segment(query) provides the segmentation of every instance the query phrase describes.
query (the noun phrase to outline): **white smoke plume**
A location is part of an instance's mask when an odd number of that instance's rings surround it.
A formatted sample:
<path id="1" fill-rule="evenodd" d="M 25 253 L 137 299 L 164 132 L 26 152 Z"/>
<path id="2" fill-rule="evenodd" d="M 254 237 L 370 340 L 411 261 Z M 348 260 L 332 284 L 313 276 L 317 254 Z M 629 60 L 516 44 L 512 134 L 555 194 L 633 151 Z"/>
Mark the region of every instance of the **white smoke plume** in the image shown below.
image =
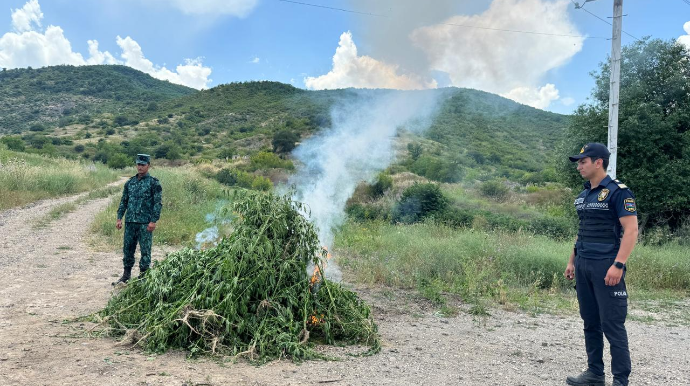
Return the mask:
<path id="1" fill-rule="evenodd" d="M 310 210 L 309 219 L 316 225 L 321 243 L 329 248 L 333 243 L 334 230 L 345 220 L 344 206 L 360 181 L 372 182 L 379 172 L 389 166 L 394 159 L 393 145 L 395 135 L 401 127 L 419 133 L 430 125 L 436 106 L 436 93 L 432 91 L 399 91 L 395 92 L 381 91 L 346 91 L 355 95 L 346 96 L 333 106 L 331 112 L 332 126 L 305 141 L 292 154 L 302 165 L 288 183 L 295 188 L 294 199 L 307 204 Z M 327 278 L 338 282 L 339 272 L 334 262 L 329 261 L 325 273 Z"/>
<path id="2" fill-rule="evenodd" d="M 197 233 L 195 237 L 196 244 L 195 249 L 199 250 L 211 246 L 216 246 L 222 237 L 230 233 L 232 221 L 234 220 L 234 216 L 224 210 L 228 203 L 227 201 L 223 200 L 216 205 L 214 212 L 206 214 L 205 220 L 210 226 L 202 231 Z"/>

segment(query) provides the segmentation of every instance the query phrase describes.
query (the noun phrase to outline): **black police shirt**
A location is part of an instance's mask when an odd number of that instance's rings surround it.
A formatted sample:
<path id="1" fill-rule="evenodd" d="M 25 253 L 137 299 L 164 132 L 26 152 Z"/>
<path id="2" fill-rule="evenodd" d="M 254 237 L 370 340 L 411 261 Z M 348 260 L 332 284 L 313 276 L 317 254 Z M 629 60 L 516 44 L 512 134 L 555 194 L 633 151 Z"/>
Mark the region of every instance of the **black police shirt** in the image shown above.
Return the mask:
<path id="1" fill-rule="evenodd" d="M 623 184 L 616 180 L 613 180 L 607 175 L 596 188 L 592 189 L 589 181 L 584 184 L 585 188 L 576 199 L 574 203 L 580 219 L 580 228 L 578 234 L 578 240 L 576 244 L 578 257 L 597 259 L 615 258 L 618 252 L 622 230 L 619 218 L 626 216 L 637 215 L 637 208 L 633 193 Z"/>

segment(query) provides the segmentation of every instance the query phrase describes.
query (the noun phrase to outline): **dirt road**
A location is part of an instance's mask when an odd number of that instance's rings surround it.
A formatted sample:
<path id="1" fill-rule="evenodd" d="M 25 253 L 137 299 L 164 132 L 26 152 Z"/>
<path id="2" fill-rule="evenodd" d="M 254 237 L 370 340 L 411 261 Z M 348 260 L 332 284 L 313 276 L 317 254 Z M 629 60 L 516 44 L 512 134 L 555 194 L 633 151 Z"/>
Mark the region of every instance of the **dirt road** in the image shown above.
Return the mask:
<path id="1" fill-rule="evenodd" d="M 95 214 L 107 204 L 108 199 L 88 201 L 60 220 L 39 231 L 32 229 L 31 222 L 59 204 L 76 198 L 72 197 L 41 202 L 30 207 L 0 212 L 0 385 L 423 385 L 562 385 L 566 375 L 581 370 L 585 365 L 581 323 L 577 316 L 531 315 L 495 310 L 484 320 L 477 320 L 463 311 L 453 318 L 443 318 L 408 295 L 397 291 L 356 288 L 373 305 L 383 342 L 381 353 L 371 357 L 351 357 L 343 354 L 352 349 L 325 348 L 329 353 L 342 356 L 342 361 L 313 361 L 297 365 L 283 359 L 257 368 L 245 363 L 220 363 L 212 359 L 188 360 L 183 353 L 175 352 L 158 356 L 150 355 L 107 338 L 87 338 L 83 333 L 86 326 L 62 322 L 103 308 L 111 294 L 111 283 L 121 272 L 121 255 L 117 252 L 94 252 L 88 243 L 88 227 Z M 634 372 L 630 385 L 690 385 L 690 327 L 675 324 L 671 321 L 650 324 L 628 321 Z M 154 248 L 154 258 L 161 258 L 160 248 Z"/>

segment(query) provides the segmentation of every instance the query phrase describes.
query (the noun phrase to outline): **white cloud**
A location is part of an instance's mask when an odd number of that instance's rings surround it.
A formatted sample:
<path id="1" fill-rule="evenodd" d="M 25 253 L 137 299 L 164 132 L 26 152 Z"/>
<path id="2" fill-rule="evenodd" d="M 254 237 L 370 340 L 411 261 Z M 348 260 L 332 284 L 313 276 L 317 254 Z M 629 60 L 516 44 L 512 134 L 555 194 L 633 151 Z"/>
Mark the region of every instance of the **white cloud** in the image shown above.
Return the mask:
<path id="1" fill-rule="evenodd" d="M 255 57 L 249 62 L 253 64 L 258 64 L 260 62 L 260 58 L 256 57 Z"/>
<path id="2" fill-rule="evenodd" d="M 565 64 L 582 49 L 583 38 L 562 37 L 509 32 L 453 26 L 446 24 L 468 25 L 499 29 L 546 32 L 552 34 L 580 35 L 575 26 L 568 18 L 567 7 L 570 2 L 566 0 L 551 1 L 541 0 L 494 0 L 484 13 L 472 16 L 463 15 L 451 17 L 443 23 L 416 29 L 410 35 L 412 42 L 426 53 L 432 70 L 447 72 L 454 86 L 474 88 L 519 98 L 521 102 L 531 101 L 530 105 L 548 107 L 548 102 L 557 99 L 557 89 L 547 86 L 539 87 L 543 78 L 549 71 Z"/>
<path id="3" fill-rule="evenodd" d="M 85 60 L 81 53 L 73 51 L 70 41 L 65 37 L 62 29 L 58 26 L 48 26 L 44 32 L 37 31 L 34 26 L 40 26 L 43 15 L 37 0 L 29 0 L 22 9 L 12 11 L 12 16 L 15 32 L 7 32 L 0 39 L 0 66 L 5 68 L 40 67 L 64 64 L 75 65 L 112 64 L 123 64 L 147 73 L 156 78 L 199 89 L 208 87 L 210 81 L 211 68 L 203 66 L 200 59 L 186 59 L 184 64 L 178 65 L 173 72 L 164 67 L 155 66 L 150 60 L 146 59 L 141 48 L 138 43 L 129 37 L 123 39 L 117 36 L 117 43 L 122 50 L 121 61 L 107 51 L 103 52 L 99 51 L 99 43 L 95 40 L 88 40 L 89 52 L 89 58 Z"/>
<path id="4" fill-rule="evenodd" d="M 111 54 L 108 51 L 104 52 L 99 51 L 99 45 L 98 41 L 94 40 L 88 40 L 89 51 L 90 57 L 87 61 L 88 64 L 123 64 L 118 60 Z"/>
<path id="5" fill-rule="evenodd" d="M 353 87 L 358 88 L 418 89 L 431 88 L 436 87 L 436 81 L 426 82 L 416 75 L 397 75 L 397 66 L 379 61 L 368 56 L 359 56 L 351 34 L 348 30 L 340 36 L 339 45 L 333 58 L 333 67 L 327 74 L 316 77 L 308 77 L 304 79 L 306 87 L 310 89 L 332 89 Z"/>
<path id="6" fill-rule="evenodd" d="M 527 87 L 520 87 L 513 89 L 506 93 L 501 95 L 514 101 L 540 109 L 544 109 L 549 106 L 552 101 L 559 99 L 559 93 L 554 84 L 549 83 L 538 89 Z"/>
<path id="7" fill-rule="evenodd" d="M 13 10 L 12 13 L 12 27 L 18 32 L 24 32 L 33 30 L 32 24 L 36 24 L 39 28 L 41 25 L 41 20 L 43 17 L 38 0 L 29 0 L 21 9 Z"/>
<path id="8" fill-rule="evenodd" d="M 216 15 L 220 14 L 241 17 L 247 16 L 258 4 L 258 0 L 154 0 L 160 2 L 162 1 L 170 4 L 187 14 L 208 15 Z"/>
<path id="9" fill-rule="evenodd" d="M 10 32 L 0 37 L 0 67 L 8 68 L 29 67 L 27 66 L 38 67 L 62 64 L 81 65 L 86 64 L 81 54 L 72 51 L 70 42 L 65 37 L 61 28 L 54 26 L 49 26 L 44 33 L 33 31 L 28 31 L 20 33 L 14 33 Z"/>
<path id="10" fill-rule="evenodd" d="M 690 49 L 690 20 L 683 25 L 683 29 L 685 30 L 686 34 L 686 35 L 681 36 L 677 39 L 678 43 L 683 44 L 689 51 Z"/>
<path id="11" fill-rule="evenodd" d="M 130 37 L 123 38 L 117 36 L 116 41 L 122 50 L 121 56 L 124 60 L 124 64 L 140 71 L 147 73 L 155 78 L 163 80 L 167 80 L 173 83 L 181 84 L 198 89 L 206 88 L 211 81 L 208 77 L 211 75 L 211 68 L 203 66 L 200 59 L 187 59 L 185 65 L 178 65 L 175 72 L 169 70 L 165 67 L 154 66 L 154 64 L 144 56 L 143 51 L 138 43 Z"/>
<path id="12" fill-rule="evenodd" d="M 563 105 L 566 106 L 570 106 L 575 103 L 575 99 L 571 97 L 565 97 L 560 100 Z"/>

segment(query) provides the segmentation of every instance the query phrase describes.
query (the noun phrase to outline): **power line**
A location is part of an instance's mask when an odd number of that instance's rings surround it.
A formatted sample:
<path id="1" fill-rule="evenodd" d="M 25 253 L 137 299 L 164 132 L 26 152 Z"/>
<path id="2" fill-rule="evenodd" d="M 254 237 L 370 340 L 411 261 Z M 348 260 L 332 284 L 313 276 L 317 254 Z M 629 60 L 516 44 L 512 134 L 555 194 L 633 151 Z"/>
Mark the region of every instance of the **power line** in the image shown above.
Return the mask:
<path id="1" fill-rule="evenodd" d="M 531 31 L 506 29 L 459 24 L 449 23 L 438 23 L 439 25 L 443 25 L 467 28 L 505 32 L 550 36 L 589 39 L 608 39 L 607 37 L 595 36 L 590 36 L 567 34 L 547 33 L 549 32 Z M 326 6 L 290 0 L 277 0 L 282 2 L 327 9 L 350 13 L 389 18 L 389 15 L 371 13 Z"/>
<path id="2" fill-rule="evenodd" d="M 584 11 L 605 23 L 611 26 L 612 26 L 612 23 L 600 17 L 595 14 L 584 8 L 584 2 L 581 6 L 573 0 L 571 0 L 575 6 L 576 9 L 580 9 Z M 638 41 L 640 41 L 640 39 L 634 36 L 623 30 L 622 31 L 622 32 L 629 36 Z M 690 0 L 682 0 L 689 4 L 690 6 Z"/>
<path id="3" fill-rule="evenodd" d="M 328 9 L 333 10 L 350 13 L 366 15 L 372 16 L 383 17 L 389 17 L 385 15 L 357 11 L 340 8 L 326 6 L 295 1 L 287 0 L 277 0 L 282 2 L 295 4 L 320 8 Z"/>
<path id="4" fill-rule="evenodd" d="M 681 0 L 684 2 L 688 5 L 690 5 L 690 0 Z"/>

